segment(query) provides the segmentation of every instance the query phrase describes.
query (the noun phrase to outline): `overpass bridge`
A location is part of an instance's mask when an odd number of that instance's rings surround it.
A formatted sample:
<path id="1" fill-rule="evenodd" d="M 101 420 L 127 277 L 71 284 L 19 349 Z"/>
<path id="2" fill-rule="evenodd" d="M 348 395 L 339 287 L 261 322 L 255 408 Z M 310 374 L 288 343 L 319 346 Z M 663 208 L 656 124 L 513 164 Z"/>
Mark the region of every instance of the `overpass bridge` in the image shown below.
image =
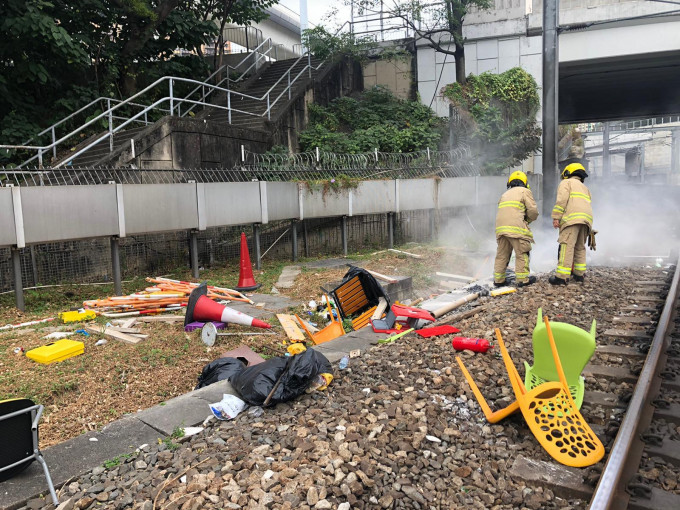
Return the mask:
<path id="1" fill-rule="evenodd" d="M 559 123 L 573 123 L 660 116 L 680 112 L 680 93 L 676 85 L 680 82 L 680 3 L 634 0 L 561 0 L 559 16 Z M 469 13 L 464 24 L 466 73 L 502 72 L 518 65 L 533 75 L 538 84 L 542 85 L 542 0 L 495 0 L 495 7 L 488 11 Z M 423 39 L 417 44 L 417 60 L 418 90 L 424 103 L 432 105 L 440 116 L 448 116 L 448 105 L 439 92 L 445 84 L 455 81 L 455 66 L 452 57 L 434 51 Z"/>

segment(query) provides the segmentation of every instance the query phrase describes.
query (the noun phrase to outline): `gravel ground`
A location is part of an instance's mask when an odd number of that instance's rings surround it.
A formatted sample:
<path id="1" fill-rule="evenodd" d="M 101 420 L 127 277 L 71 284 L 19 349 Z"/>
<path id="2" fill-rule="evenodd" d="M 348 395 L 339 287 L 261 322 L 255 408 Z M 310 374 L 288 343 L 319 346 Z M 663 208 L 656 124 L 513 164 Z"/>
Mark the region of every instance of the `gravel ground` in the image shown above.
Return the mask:
<path id="1" fill-rule="evenodd" d="M 514 415 L 494 425 L 487 423 L 456 364 L 449 336 L 426 340 L 411 335 L 390 345 L 377 346 L 351 362 L 348 369 L 337 373 L 329 391 L 307 395 L 264 412 L 260 417 L 246 411 L 233 422 L 212 422 L 204 431 L 183 441 L 177 448 L 167 444 L 149 445 L 111 469 L 99 468 L 64 487 L 61 492 L 62 510 L 92 508 L 182 509 L 219 508 L 343 509 L 354 508 L 491 508 L 495 509 L 586 508 L 586 501 L 561 499 L 548 490 L 529 487 L 509 474 L 509 468 L 518 455 L 545 461 L 552 460 L 531 434 L 521 415 Z M 499 327 L 517 368 L 523 373 L 523 360 L 531 361 L 531 334 L 539 306 L 553 320 L 569 322 L 588 329 L 593 318 L 597 319 L 598 342 L 606 329 L 619 326 L 611 322 L 621 307 L 633 303 L 632 293 L 636 281 L 659 277 L 659 270 L 597 268 L 589 272 L 586 284 L 552 288 L 543 276 L 536 285 L 499 298 L 488 298 L 489 305 L 482 313 L 456 324 L 466 336 L 483 336 L 491 341 L 493 328 Z M 487 354 L 462 353 L 462 357 L 493 409 L 498 409 L 514 399 L 500 355 L 495 348 Z M 652 463 L 646 472 L 649 480 L 680 488 L 678 471 Z M 603 411 L 584 406 L 586 421 L 603 421 L 604 445 L 610 444 L 616 431 Z M 585 387 L 601 391 L 622 390 L 590 377 Z M 603 463 L 582 470 L 584 479 L 595 483 Z M 32 500 L 28 507 L 39 509 L 45 500 Z M 667 425 L 676 436 L 679 430 Z"/>

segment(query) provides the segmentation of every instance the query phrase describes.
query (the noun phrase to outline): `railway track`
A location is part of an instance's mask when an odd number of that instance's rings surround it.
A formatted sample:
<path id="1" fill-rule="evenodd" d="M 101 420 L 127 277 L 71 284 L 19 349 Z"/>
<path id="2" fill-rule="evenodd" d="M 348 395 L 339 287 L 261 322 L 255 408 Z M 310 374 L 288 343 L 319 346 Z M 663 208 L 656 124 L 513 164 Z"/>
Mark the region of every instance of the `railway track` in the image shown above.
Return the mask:
<path id="1" fill-rule="evenodd" d="M 588 416 L 594 430 L 603 440 L 606 450 L 606 462 L 601 472 L 591 471 L 585 478 L 582 471 L 555 463 L 519 456 L 514 462 L 510 474 L 532 486 L 538 485 L 560 497 L 588 502 L 588 508 L 595 510 L 624 509 L 645 510 L 680 509 L 680 488 L 677 484 L 677 474 L 680 469 L 680 302 L 678 298 L 680 273 L 676 269 L 665 276 L 660 274 L 654 279 L 636 281 L 633 294 L 627 296 L 636 302 L 622 306 L 612 322 L 616 327 L 608 329 L 599 337 L 596 354 L 584 371 L 587 389 L 583 407 L 584 416 Z M 672 472 L 675 476 L 665 477 L 664 472 Z"/>

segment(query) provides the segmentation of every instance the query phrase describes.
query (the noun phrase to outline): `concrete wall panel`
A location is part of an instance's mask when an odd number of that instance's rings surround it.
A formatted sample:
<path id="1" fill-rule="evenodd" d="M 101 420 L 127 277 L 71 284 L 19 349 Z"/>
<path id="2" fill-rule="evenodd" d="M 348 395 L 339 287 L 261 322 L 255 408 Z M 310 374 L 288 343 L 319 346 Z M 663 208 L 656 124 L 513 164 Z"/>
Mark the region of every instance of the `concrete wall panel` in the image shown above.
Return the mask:
<path id="1" fill-rule="evenodd" d="M 16 244 L 16 237 L 13 208 L 13 202 L 10 188 L 0 188 L 0 246 L 10 246 Z"/>
<path id="2" fill-rule="evenodd" d="M 383 213 L 395 211 L 395 184 L 393 180 L 387 181 L 365 181 L 360 183 L 357 189 L 353 191 L 352 210 L 352 215 L 358 215 L 376 213 Z"/>
<path id="3" fill-rule="evenodd" d="M 399 181 L 399 210 L 403 211 L 434 208 L 435 204 L 435 181 L 430 179 L 404 179 Z"/>
<path id="4" fill-rule="evenodd" d="M 21 196 L 25 238 L 26 244 L 116 235 L 119 233 L 116 192 L 116 187 L 112 185 L 72 186 L 26 187 L 21 188 Z"/>
<path id="5" fill-rule="evenodd" d="M 237 225 L 260 222 L 262 217 L 259 182 L 232 182 L 230 183 L 215 183 L 205 184 L 205 199 L 206 227 Z"/>
<path id="6" fill-rule="evenodd" d="M 269 221 L 299 218 L 299 207 L 298 184 L 290 182 L 267 182 L 267 204 Z"/>
<path id="7" fill-rule="evenodd" d="M 476 201 L 475 181 L 475 177 L 464 177 L 453 179 L 444 179 L 440 181 L 439 196 L 439 208 L 466 206 L 475 205 Z"/>
<path id="8" fill-rule="evenodd" d="M 507 189 L 507 176 L 487 176 L 478 178 L 478 204 L 482 205 L 487 204 L 497 204 L 500 197 Z"/>
<path id="9" fill-rule="evenodd" d="M 307 189 L 303 189 L 303 204 L 304 218 L 328 217 L 333 216 L 341 216 L 349 214 L 349 191 L 343 190 L 338 193 L 331 191 L 325 193 L 319 189 L 311 192 Z"/>
<path id="10" fill-rule="evenodd" d="M 186 184 L 159 184 L 137 185 L 123 185 L 126 234 L 158 232 L 198 228 L 198 216 L 196 190 L 196 185 L 192 183 Z"/>

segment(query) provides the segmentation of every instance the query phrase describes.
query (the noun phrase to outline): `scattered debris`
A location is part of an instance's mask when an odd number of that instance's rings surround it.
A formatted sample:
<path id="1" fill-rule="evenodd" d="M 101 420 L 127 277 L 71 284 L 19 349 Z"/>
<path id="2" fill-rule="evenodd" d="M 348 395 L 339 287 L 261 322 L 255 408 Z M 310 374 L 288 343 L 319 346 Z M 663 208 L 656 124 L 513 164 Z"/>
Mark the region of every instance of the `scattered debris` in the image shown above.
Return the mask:
<path id="1" fill-rule="evenodd" d="M 40 347 L 27 351 L 26 356 L 32 360 L 42 364 L 48 364 L 65 360 L 84 353 L 84 343 L 68 339 L 63 339 L 50 343 Z"/>
<path id="2" fill-rule="evenodd" d="M 400 254 L 403 255 L 413 258 L 418 259 L 422 259 L 423 257 L 422 255 L 414 254 L 412 253 L 390 248 L 387 251 Z"/>
<path id="3" fill-rule="evenodd" d="M 210 409 L 214 416 L 219 420 L 228 420 L 236 418 L 246 407 L 246 403 L 235 395 L 229 394 L 223 394 L 223 398 L 220 402 L 209 404 Z"/>
<path id="4" fill-rule="evenodd" d="M 277 317 L 287 336 L 291 342 L 304 342 L 305 340 L 304 334 L 298 325 L 299 322 L 295 322 L 295 317 L 297 317 L 297 320 L 301 322 L 301 320 L 299 317 L 295 316 L 287 314 L 276 314 L 276 318 Z"/>
<path id="5" fill-rule="evenodd" d="M 132 344 L 136 344 L 142 341 L 142 339 L 135 336 L 124 333 L 119 332 L 114 329 L 103 326 L 94 326 L 90 325 L 86 327 L 87 331 L 98 334 L 103 335 L 127 343 Z"/>

